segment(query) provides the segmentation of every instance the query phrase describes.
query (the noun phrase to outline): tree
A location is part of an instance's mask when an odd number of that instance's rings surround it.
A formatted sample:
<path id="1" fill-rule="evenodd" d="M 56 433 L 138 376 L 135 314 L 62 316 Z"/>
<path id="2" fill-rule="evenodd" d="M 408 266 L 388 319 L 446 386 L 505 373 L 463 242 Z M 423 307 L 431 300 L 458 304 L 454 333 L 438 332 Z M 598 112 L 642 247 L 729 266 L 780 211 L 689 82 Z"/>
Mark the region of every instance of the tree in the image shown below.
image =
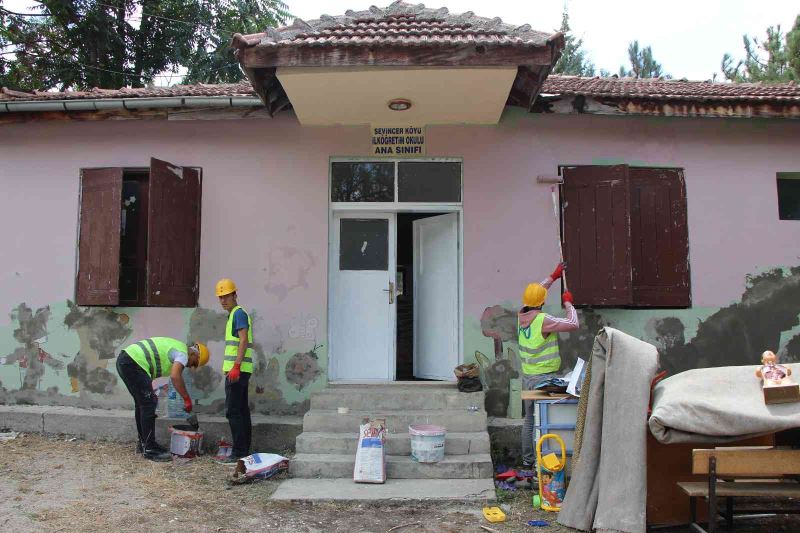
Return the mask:
<path id="1" fill-rule="evenodd" d="M 660 78 L 658 77 L 672 78 L 669 74 L 664 73 L 662 65 L 655 60 L 650 45 L 641 49 L 637 39 L 629 44 L 628 50 L 629 60 L 631 66 L 630 70 L 626 70 L 624 66 L 619 67 L 619 77 L 650 78 Z"/>
<path id="2" fill-rule="evenodd" d="M 800 15 L 798 15 L 792 29 L 784 36 L 780 25 L 768 27 L 766 31 L 766 39 L 761 41 L 755 37 L 743 36 L 743 42 L 745 50 L 745 58 L 734 64 L 734 60 L 730 54 L 725 54 L 722 60 L 721 69 L 726 79 L 736 82 L 757 82 L 761 81 L 776 82 L 800 80 Z"/>
<path id="3" fill-rule="evenodd" d="M 590 77 L 595 75 L 595 66 L 586 56 L 586 52 L 583 48 L 583 40 L 575 37 L 572 33 L 569 24 L 569 17 L 568 12 L 565 6 L 562 16 L 562 22 L 559 31 L 565 36 L 565 45 L 562 51 L 561 56 L 553 69 L 553 73 L 571 75 Z"/>
<path id="4" fill-rule="evenodd" d="M 228 47 L 234 32 L 262 31 L 266 26 L 284 22 L 288 16 L 287 6 L 279 0 L 36 0 L 38 12 L 33 14 L 16 13 L 3 7 L 0 1 L 0 85 L 26 90 L 138 87 L 152 83 L 163 72 L 179 72 L 183 66 L 192 74 L 191 81 L 217 82 L 239 80 L 243 77 Z"/>

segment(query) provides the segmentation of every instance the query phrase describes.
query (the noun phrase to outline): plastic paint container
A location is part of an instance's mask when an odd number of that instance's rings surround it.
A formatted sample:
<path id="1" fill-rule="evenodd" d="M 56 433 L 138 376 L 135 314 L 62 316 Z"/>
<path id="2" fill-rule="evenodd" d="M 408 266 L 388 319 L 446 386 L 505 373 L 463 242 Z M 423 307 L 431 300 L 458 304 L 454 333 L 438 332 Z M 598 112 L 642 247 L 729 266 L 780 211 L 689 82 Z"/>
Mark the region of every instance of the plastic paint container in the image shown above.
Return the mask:
<path id="1" fill-rule="evenodd" d="M 413 460 L 422 463 L 435 463 L 444 459 L 445 451 L 446 428 L 434 425 L 409 425 L 409 431 L 411 446 L 411 456 Z"/>
<path id="2" fill-rule="evenodd" d="M 177 425 L 171 427 L 170 451 L 172 454 L 182 458 L 192 458 L 201 454 L 202 450 L 203 432 L 194 430 L 193 426 L 189 425 Z"/>

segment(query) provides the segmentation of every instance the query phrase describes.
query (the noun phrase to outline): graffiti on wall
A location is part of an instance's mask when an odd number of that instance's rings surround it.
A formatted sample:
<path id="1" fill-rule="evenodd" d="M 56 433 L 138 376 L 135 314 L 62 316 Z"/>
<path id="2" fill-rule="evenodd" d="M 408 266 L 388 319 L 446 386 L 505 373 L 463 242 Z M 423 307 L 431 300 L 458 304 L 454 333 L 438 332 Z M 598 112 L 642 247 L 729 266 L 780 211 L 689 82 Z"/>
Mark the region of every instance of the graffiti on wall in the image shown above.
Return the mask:
<path id="1" fill-rule="evenodd" d="M 267 276 L 267 282 L 264 288 L 267 293 L 276 296 L 282 303 L 292 290 L 309 287 L 308 279 L 310 272 L 317 262 L 312 253 L 306 250 L 284 246 L 271 250 L 268 257 Z"/>
<path id="2" fill-rule="evenodd" d="M 298 391 L 315 381 L 322 373 L 322 369 L 318 366 L 319 359 L 315 351 L 322 347 L 316 345 L 308 352 L 294 354 L 287 362 L 285 369 L 287 381 L 296 386 Z"/>
<path id="3" fill-rule="evenodd" d="M 487 388 L 485 394 L 485 409 L 490 416 L 506 416 L 510 398 L 509 390 L 510 380 L 519 376 L 515 362 L 516 356 L 512 349 L 508 348 L 508 358 L 504 357 L 503 342 L 517 342 L 517 317 L 516 312 L 497 305 L 484 309 L 480 322 L 483 335 L 493 339 L 494 353 L 494 361 L 490 362 L 484 354 L 477 351 L 475 355 L 483 370 Z"/>

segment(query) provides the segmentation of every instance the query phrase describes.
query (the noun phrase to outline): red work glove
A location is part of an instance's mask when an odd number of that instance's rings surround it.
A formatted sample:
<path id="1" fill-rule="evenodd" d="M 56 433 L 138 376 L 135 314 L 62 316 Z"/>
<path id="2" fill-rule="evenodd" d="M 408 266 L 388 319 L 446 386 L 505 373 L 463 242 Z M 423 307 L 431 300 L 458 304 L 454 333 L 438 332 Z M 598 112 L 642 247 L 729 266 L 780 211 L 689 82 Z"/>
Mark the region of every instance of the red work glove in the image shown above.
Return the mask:
<path id="1" fill-rule="evenodd" d="M 565 267 L 565 263 L 561 261 L 556 268 L 550 276 L 551 279 L 556 280 L 560 278 Z"/>
<path id="2" fill-rule="evenodd" d="M 191 413 L 193 405 L 192 402 L 191 397 L 187 396 L 184 399 L 184 409 L 187 413 Z"/>
<path id="3" fill-rule="evenodd" d="M 573 305 L 573 296 L 571 292 L 567 291 L 562 294 L 562 303 L 565 303 L 564 304 L 568 302 Z"/>
<path id="4" fill-rule="evenodd" d="M 228 373 L 227 377 L 230 382 L 234 383 L 238 381 L 240 377 L 240 364 L 236 363 L 235 363 L 233 367 Z"/>

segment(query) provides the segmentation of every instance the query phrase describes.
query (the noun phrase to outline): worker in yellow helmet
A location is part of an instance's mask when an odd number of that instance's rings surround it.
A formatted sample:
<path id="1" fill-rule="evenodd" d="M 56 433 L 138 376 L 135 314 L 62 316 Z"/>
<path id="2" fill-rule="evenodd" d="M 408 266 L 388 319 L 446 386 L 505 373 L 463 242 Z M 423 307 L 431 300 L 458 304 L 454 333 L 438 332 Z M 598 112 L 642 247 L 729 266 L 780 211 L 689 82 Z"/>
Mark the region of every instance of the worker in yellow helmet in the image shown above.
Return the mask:
<path id="1" fill-rule="evenodd" d="M 563 292 L 561 300 L 567 312 L 567 318 L 557 318 L 541 311 L 547 296 L 547 290 L 555 280 L 560 279 L 566 264 L 562 262 L 556 268 L 553 273 L 540 283 L 531 283 L 525 289 L 522 300 L 523 306 L 518 313 L 518 338 L 522 375 L 522 390 L 534 390 L 537 385 L 548 379 L 556 377 L 561 365 L 558 343 L 558 332 L 569 332 L 579 328 L 577 313 L 573 305 L 573 295 L 569 292 Z M 522 435 L 523 468 L 533 467 L 534 459 L 533 431 L 534 427 L 534 401 L 525 400 L 525 416 Z"/>
<path id="2" fill-rule="evenodd" d="M 187 391 L 182 374 L 185 367 L 194 368 L 207 364 L 210 354 L 206 346 L 201 343 L 188 344 L 169 337 L 151 337 L 125 347 L 117 357 L 116 366 L 118 374 L 134 399 L 136 424 L 138 433 L 137 452 L 142 454 L 147 459 L 157 461 L 171 460 L 170 452 L 155 441 L 155 424 L 157 399 L 152 386 L 152 381 L 160 377 L 170 377 L 175 388 L 184 400 L 184 407 L 187 412 L 192 412 L 192 401 Z"/>
<path id="3" fill-rule="evenodd" d="M 225 330 L 225 349 L 222 370 L 225 375 L 226 414 L 231 430 L 233 445 L 230 463 L 234 463 L 240 458 L 248 456 L 250 452 L 252 428 L 248 396 L 249 380 L 253 370 L 253 331 L 251 318 L 237 302 L 237 288 L 233 280 L 226 278 L 217 282 L 215 291 L 222 307 L 229 315 Z"/>

